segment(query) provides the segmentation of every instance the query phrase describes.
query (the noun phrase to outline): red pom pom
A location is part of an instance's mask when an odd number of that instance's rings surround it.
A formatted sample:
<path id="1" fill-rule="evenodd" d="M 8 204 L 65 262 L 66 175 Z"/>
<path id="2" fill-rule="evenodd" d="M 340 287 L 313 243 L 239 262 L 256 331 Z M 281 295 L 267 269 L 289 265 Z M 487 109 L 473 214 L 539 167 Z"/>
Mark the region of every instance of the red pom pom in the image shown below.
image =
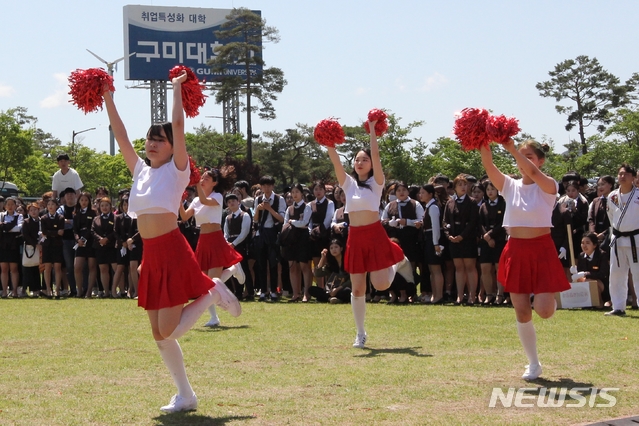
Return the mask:
<path id="1" fill-rule="evenodd" d="M 490 116 L 487 110 L 475 108 L 465 108 L 455 121 L 454 127 L 453 131 L 464 150 L 467 151 L 474 149 L 478 149 L 483 146 L 488 146 L 490 142 L 486 129 L 486 124 Z"/>
<path id="2" fill-rule="evenodd" d="M 518 120 L 514 117 L 506 117 L 503 115 L 498 116 L 490 116 L 486 123 L 486 132 L 490 141 L 493 141 L 501 144 L 506 143 L 509 139 L 520 131 L 518 124 Z"/>
<path id="3" fill-rule="evenodd" d="M 182 195 L 181 199 L 182 201 L 186 201 L 187 200 L 189 195 L 187 191 L 185 190 Z"/>
<path id="4" fill-rule="evenodd" d="M 388 127 L 387 117 L 389 117 L 385 111 L 378 109 L 371 109 L 368 114 L 368 121 L 364 123 L 364 127 L 367 133 L 370 134 L 370 130 L 369 121 L 376 121 L 375 128 L 375 132 L 376 136 L 380 137 L 387 131 Z"/>
<path id="5" fill-rule="evenodd" d="M 345 138 L 344 130 L 338 121 L 333 118 L 329 118 L 320 121 L 316 126 L 314 132 L 314 139 L 321 145 L 328 147 L 334 148 L 336 144 L 340 144 L 344 142 Z"/>
<path id="6" fill-rule="evenodd" d="M 207 96 L 203 94 L 204 87 L 199 82 L 194 72 L 189 67 L 182 65 L 177 65 L 170 70 L 169 75 L 169 79 L 171 80 L 186 71 L 187 75 L 186 81 L 182 83 L 181 87 L 183 108 L 187 117 L 192 118 L 199 114 L 199 108 L 204 105 Z"/>
<path id="7" fill-rule="evenodd" d="M 201 179 L 201 175 L 199 170 L 193 158 L 189 156 L 190 178 L 188 186 L 193 186 L 199 183 Z"/>
<path id="8" fill-rule="evenodd" d="M 69 94 L 72 98 L 71 102 L 85 113 L 93 112 L 103 108 L 103 95 L 106 86 L 110 92 L 116 91 L 113 85 L 113 79 L 103 68 L 92 68 L 85 70 L 78 69 L 72 72 L 68 78 L 70 89 Z"/>

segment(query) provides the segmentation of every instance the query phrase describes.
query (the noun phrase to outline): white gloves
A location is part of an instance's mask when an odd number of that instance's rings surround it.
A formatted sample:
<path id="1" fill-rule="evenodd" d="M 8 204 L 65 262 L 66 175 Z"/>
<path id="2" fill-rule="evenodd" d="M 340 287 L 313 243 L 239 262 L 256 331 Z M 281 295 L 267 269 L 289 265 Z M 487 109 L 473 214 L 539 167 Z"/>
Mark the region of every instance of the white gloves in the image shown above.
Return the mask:
<path id="1" fill-rule="evenodd" d="M 573 282 L 577 281 L 582 278 L 585 278 L 586 274 L 586 272 L 580 272 L 573 274 L 572 277 L 571 276 Z"/>
<path id="2" fill-rule="evenodd" d="M 567 252 L 565 248 L 563 247 L 561 247 L 559 251 L 558 259 L 566 259 Z"/>
<path id="3" fill-rule="evenodd" d="M 389 226 L 394 227 L 398 227 L 399 223 L 398 220 L 393 217 L 389 222 Z"/>
<path id="4" fill-rule="evenodd" d="M 574 265 L 570 267 L 570 273 L 573 274 L 573 275 L 578 273 L 577 267 L 578 266 Z"/>

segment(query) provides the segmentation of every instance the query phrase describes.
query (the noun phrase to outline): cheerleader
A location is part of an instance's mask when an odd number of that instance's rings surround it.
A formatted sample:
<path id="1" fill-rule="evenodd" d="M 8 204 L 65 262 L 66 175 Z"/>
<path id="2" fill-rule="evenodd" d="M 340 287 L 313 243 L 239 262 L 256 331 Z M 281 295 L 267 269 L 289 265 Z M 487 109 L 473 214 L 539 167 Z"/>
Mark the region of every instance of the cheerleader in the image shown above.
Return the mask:
<path id="1" fill-rule="evenodd" d="M 311 269 L 311 248 L 309 244 L 309 235 L 308 224 L 312 216 L 312 210 L 311 205 L 304 202 L 302 185 L 298 183 L 292 187 L 291 192 L 294 201 L 293 205 L 287 208 L 284 218 L 284 223 L 288 223 L 293 227 L 290 231 L 295 233 L 295 237 L 292 245 L 282 246 L 282 256 L 288 263 L 293 296 L 289 301 L 292 302 L 308 302 L 310 298 L 309 290 L 312 284 L 313 271 Z M 304 294 L 302 299 L 301 290 L 301 281 L 302 277 L 304 281 Z"/>
<path id="2" fill-rule="evenodd" d="M 20 279 L 18 266 L 21 260 L 20 246 L 22 241 L 21 233 L 24 217 L 16 212 L 17 203 L 15 198 L 9 196 L 5 201 L 5 211 L 0 212 L 0 262 L 2 289 L 2 298 L 8 298 L 8 293 L 9 277 L 11 277 L 12 291 L 12 297 L 18 298 L 18 286 Z"/>
<path id="3" fill-rule="evenodd" d="M 370 121 L 370 149 L 363 149 L 358 152 L 354 160 L 354 169 L 351 175 L 346 174 L 338 153 L 334 148 L 329 147 L 328 152 L 339 183 L 346 195 L 346 204 L 345 213 L 349 214 L 350 225 L 344 264 L 345 270 L 350 273 L 352 286 L 351 303 L 357 331 L 353 347 L 362 348 L 366 345 L 367 335 L 364 327 L 366 308 L 365 302 L 366 284 L 366 272 L 370 273 L 370 283 L 378 290 L 382 291 L 388 289 L 395 276 L 396 264 L 404 260 L 404 256 L 400 247 L 389 240 L 380 221 L 379 207 L 385 180 L 382 168 L 375 131 L 375 121 Z"/>
<path id="4" fill-rule="evenodd" d="M 57 199 L 52 198 L 47 201 L 46 206 L 47 212 L 41 217 L 42 249 L 42 262 L 44 266 L 44 277 L 46 288 L 46 297 L 53 297 L 51 277 L 53 268 L 55 275 L 55 281 L 57 288 L 58 296 L 61 290 L 63 253 L 62 251 L 63 243 L 62 236 L 64 232 L 64 217 L 56 212 L 59 206 Z"/>
<path id="5" fill-rule="evenodd" d="M 137 217 L 140 235 L 145 241 L 138 290 L 138 305 L 146 310 L 151 324 L 152 333 L 164 362 L 179 391 L 161 411 L 172 412 L 193 410 L 197 409 L 197 398 L 187 378 L 182 353 L 177 339 L 186 333 L 210 305 L 215 304 L 228 310 L 234 316 L 240 315 L 241 308 L 236 298 L 219 279 L 211 279 L 201 272 L 194 254 L 184 237 L 177 228 L 177 207 L 183 192 L 189 181 L 189 162 L 184 139 L 184 114 L 182 105 L 181 84 L 186 80 L 186 72 L 173 79 L 173 100 L 172 123 L 152 125 L 147 134 L 145 143 L 146 161 L 139 158 L 128 136 L 110 93 L 106 89 L 103 95 L 111 126 L 121 152 L 134 180 L 130 198 L 130 215 Z M 198 299 L 184 307 L 192 298 Z"/>
<path id="6" fill-rule="evenodd" d="M 195 253 L 201 271 L 211 278 L 220 278 L 224 283 L 233 275 L 242 285 L 245 279 L 243 270 L 240 264 L 242 256 L 226 243 L 221 226 L 223 199 L 223 192 L 232 187 L 234 179 L 234 166 L 229 166 L 221 170 L 215 169 L 208 170 L 203 173 L 200 182 L 196 186 L 198 197 L 194 198 L 189 207 L 185 210 L 181 202 L 179 210 L 180 218 L 185 221 L 194 217 L 197 224 L 200 228 L 200 232 Z M 208 309 L 211 318 L 204 326 L 211 327 L 216 327 L 221 323 L 214 305 L 210 305 Z"/>
<path id="7" fill-rule="evenodd" d="M 464 288 L 468 285 L 468 294 L 467 305 L 474 305 L 478 280 L 476 264 L 477 254 L 477 225 L 479 209 L 475 200 L 467 195 L 468 181 L 465 174 L 460 174 L 453 181 L 453 187 L 455 191 L 455 196 L 448 200 L 444 209 L 443 222 L 444 233 L 449 241 L 450 254 L 453 260 L 455 271 L 455 278 L 457 286 L 457 298 L 455 304 L 458 305 L 462 303 L 464 296 Z"/>
<path id="8" fill-rule="evenodd" d="M 73 218 L 73 226 L 74 236 L 76 243 L 76 249 L 74 263 L 74 271 L 77 290 L 77 297 L 91 298 L 94 285 L 97 279 L 97 262 L 93 242 L 92 224 L 97 214 L 93 207 L 92 195 L 88 192 L 81 192 L 76 205 L 76 209 Z M 88 265 L 88 280 L 86 294 L 83 290 L 84 272 L 85 265 Z"/>
<path id="9" fill-rule="evenodd" d="M 506 205 L 505 201 L 497 189 L 490 180 L 485 180 L 482 185 L 485 196 L 484 201 L 479 210 L 479 224 L 481 237 L 479 243 L 479 260 L 481 271 L 481 281 L 485 292 L 484 305 L 503 302 L 503 287 L 496 289 L 495 274 L 497 271 L 500 257 L 506 242 L 506 231 L 503 225 L 503 221 Z M 495 289 L 497 291 L 499 299 L 495 299 Z"/>
<path id="10" fill-rule="evenodd" d="M 503 147 L 513 155 L 522 176 L 522 180 L 516 180 L 502 173 L 493 163 L 491 148 L 485 147 L 481 148 L 482 163 L 494 187 L 500 191 L 506 202 L 506 207 L 503 224 L 508 230 L 510 237 L 499 260 L 498 280 L 510 294 L 511 301 L 515 310 L 519 337 L 529 362 L 522 377 L 526 380 L 534 380 L 542 374 L 542 368 L 537 355 L 536 334 L 532 321 L 531 293 L 535 295 L 534 309 L 541 318 L 549 318 L 554 314 L 556 307 L 554 293 L 569 289 L 570 285 L 557 258 L 550 232 L 552 210 L 555 203 L 558 186 L 555 180 L 541 172 L 540 167 L 545 163 L 545 153 L 549 148 L 531 140 L 524 141 L 517 150 L 511 138 Z"/>

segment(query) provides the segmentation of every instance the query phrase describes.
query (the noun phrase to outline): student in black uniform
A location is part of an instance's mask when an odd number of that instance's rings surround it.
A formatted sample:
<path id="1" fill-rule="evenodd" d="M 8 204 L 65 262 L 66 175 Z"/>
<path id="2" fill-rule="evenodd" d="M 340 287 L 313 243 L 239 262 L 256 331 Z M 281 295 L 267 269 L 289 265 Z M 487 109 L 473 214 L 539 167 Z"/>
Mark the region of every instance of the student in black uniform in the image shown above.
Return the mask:
<path id="1" fill-rule="evenodd" d="M 453 187 L 456 195 L 448 201 L 444 210 L 444 216 L 443 223 L 444 231 L 449 241 L 450 254 L 453 259 L 457 289 L 457 298 L 455 304 L 462 304 L 464 296 L 464 289 L 468 285 L 468 305 L 474 305 L 478 280 L 476 265 L 477 254 L 478 214 L 479 210 L 476 201 L 467 195 L 468 181 L 464 174 L 460 174 L 453 180 Z"/>
<path id="2" fill-rule="evenodd" d="M 43 239 L 42 244 L 42 262 L 44 266 L 44 276 L 46 288 L 46 294 L 49 298 L 53 296 L 51 274 L 53 269 L 55 273 L 55 281 L 57 289 L 57 295 L 60 296 L 60 284 L 62 281 L 62 270 L 63 254 L 62 249 L 63 245 L 62 236 L 64 232 L 64 217 L 56 212 L 59 206 L 58 202 L 55 198 L 51 198 L 46 202 L 47 211 L 41 218 L 41 230 Z"/>
<path id="3" fill-rule="evenodd" d="M 435 187 L 431 184 L 426 184 L 420 190 L 419 196 L 425 206 L 422 220 L 423 240 L 424 264 L 428 265 L 430 274 L 431 292 L 431 297 L 422 300 L 427 303 L 439 304 L 444 302 L 443 288 L 444 280 L 442 270 L 442 266 L 444 262 L 442 257 L 445 237 L 441 229 L 441 206 L 438 202 L 435 193 Z M 425 289 L 422 286 L 422 295 L 426 295 Z"/>
<path id="4" fill-rule="evenodd" d="M 311 210 L 311 216 L 309 226 L 313 264 L 318 265 L 323 250 L 329 248 L 331 223 L 335 210 L 334 202 L 326 197 L 326 188 L 323 181 L 315 181 L 313 188 L 313 194 L 316 198 L 309 203 Z M 324 289 L 325 277 L 316 277 L 317 286 Z"/>
<path id="5" fill-rule="evenodd" d="M 74 265 L 74 271 L 78 297 L 91 298 L 93 289 L 97 279 L 97 264 L 91 229 L 93 221 L 97 214 L 93 207 L 92 195 L 88 192 L 82 192 L 79 197 L 76 206 L 73 221 L 73 229 L 75 241 L 77 246 L 75 254 Z M 88 280 L 85 293 L 84 278 L 84 269 L 86 264 L 88 268 Z"/>
<path id="6" fill-rule="evenodd" d="M 302 185 L 298 183 L 293 186 L 290 191 L 293 198 L 293 204 L 287 208 L 283 222 L 290 224 L 292 236 L 290 243 L 282 245 L 282 255 L 284 259 L 288 261 L 293 296 L 289 302 L 296 302 L 301 301 L 306 302 L 310 300 L 310 295 L 309 290 L 312 284 L 313 271 L 311 269 L 311 254 L 312 246 L 309 242 L 309 235 L 308 224 L 311 219 L 312 211 L 310 204 L 304 202 Z M 302 278 L 304 282 L 304 293 L 302 298 L 301 290 Z"/>
<path id="7" fill-rule="evenodd" d="M 130 229 L 132 225 L 132 219 L 128 214 L 128 209 L 129 201 L 128 195 L 123 195 L 119 202 L 117 209 L 118 213 L 115 217 L 115 221 L 114 228 L 116 236 L 117 264 L 113 279 L 111 294 L 114 298 L 127 297 L 126 281 L 127 269 L 129 266 L 130 258 L 127 241 L 130 233 Z M 119 294 L 115 289 L 119 286 Z"/>
<path id="8" fill-rule="evenodd" d="M 127 294 L 129 298 L 138 300 L 138 281 L 139 277 L 138 268 L 142 259 L 143 249 L 143 240 L 139 233 L 137 223 L 137 218 L 132 218 L 126 237 L 122 244 L 127 247 L 129 259 L 129 285 Z"/>
<path id="9" fill-rule="evenodd" d="M 585 281 L 596 280 L 600 295 L 602 295 L 605 289 L 609 295 L 609 275 L 610 271 L 609 258 L 609 254 L 600 249 L 598 235 L 595 233 L 586 233 L 581 240 L 581 247 L 582 251 L 579 255 L 576 266 L 571 267 L 572 281 Z M 600 297 L 601 303 L 600 308 L 603 307 L 604 300 Z"/>
<path id="10" fill-rule="evenodd" d="M 481 268 L 481 280 L 486 294 L 483 303 L 485 305 L 494 303 L 496 300 L 496 293 L 497 288 L 496 275 L 501 254 L 505 246 L 507 234 L 503 224 L 503 220 L 506 207 L 505 201 L 489 179 L 483 182 L 484 201 L 479 210 L 479 215 L 480 237 L 479 246 L 480 252 L 479 257 L 479 261 Z M 497 292 L 501 297 L 500 302 L 503 298 L 503 288 Z"/>
<path id="11" fill-rule="evenodd" d="M 19 266 L 21 259 L 20 247 L 22 243 L 22 234 L 23 216 L 16 212 L 17 203 L 15 198 L 9 196 L 5 201 L 5 211 L 0 212 L 0 264 L 2 287 L 2 298 L 8 297 L 8 291 L 9 281 L 11 281 L 13 298 L 18 298 L 18 285 L 20 280 L 19 273 Z"/>
<path id="12" fill-rule="evenodd" d="M 246 291 L 247 300 L 253 300 L 254 296 L 254 289 L 252 276 L 249 272 L 248 248 L 251 240 L 251 235 L 252 221 L 249 213 L 243 210 L 238 196 L 233 193 L 225 195 L 225 201 L 228 209 L 228 213 L 224 220 L 224 236 L 229 245 L 233 247 L 242 257 L 240 264 L 243 271 L 245 271 L 245 280 L 244 285 L 240 284 L 238 280 L 232 277 L 234 285 L 236 298 L 241 299 Z"/>
<path id="13" fill-rule="evenodd" d="M 40 233 L 40 223 L 39 212 L 40 208 L 37 203 L 32 203 L 27 208 L 28 216 L 23 220 L 22 233 L 25 244 L 24 250 L 26 251 L 26 255 L 36 256 L 39 261 L 41 251 L 39 231 Z M 29 267 L 23 264 L 23 285 L 25 292 L 28 287 L 32 293 L 32 297 L 38 298 L 42 289 L 41 282 L 41 277 L 39 269 L 39 265 Z"/>
<path id="14" fill-rule="evenodd" d="M 607 213 L 607 198 L 615 184 L 615 180 L 612 176 L 606 175 L 598 179 L 597 186 L 597 191 L 596 196 L 589 206 L 588 219 L 589 232 L 593 232 L 597 234 L 600 244 L 600 248 L 606 252 L 610 252 L 610 222 Z"/>
<path id="15" fill-rule="evenodd" d="M 111 201 L 108 197 L 104 197 L 99 202 L 100 214 L 93 219 L 92 230 L 97 262 L 100 272 L 101 281 L 104 288 L 104 297 L 111 297 L 110 290 L 110 274 L 111 270 L 115 271 L 117 264 L 117 256 L 115 227 L 115 217 L 112 211 L 112 206 Z"/>

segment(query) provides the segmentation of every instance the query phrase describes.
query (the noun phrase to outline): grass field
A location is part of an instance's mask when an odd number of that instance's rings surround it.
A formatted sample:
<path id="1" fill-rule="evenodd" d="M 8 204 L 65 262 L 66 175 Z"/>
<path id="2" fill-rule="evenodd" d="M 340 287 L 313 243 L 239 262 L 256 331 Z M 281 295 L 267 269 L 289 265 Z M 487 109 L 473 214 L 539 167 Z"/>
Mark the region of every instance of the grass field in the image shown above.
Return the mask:
<path id="1" fill-rule="evenodd" d="M 159 410 L 176 391 L 152 339 L 146 314 L 131 300 L 1 300 L 0 425 L 278 425 L 575 424 L 639 414 L 638 312 L 629 310 L 626 318 L 604 317 L 600 311 L 558 311 L 551 320 L 535 320 L 541 362 L 544 366 L 543 380 L 527 383 L 519 379 L 527 362 L 517 338 L 512 308 L 367 305 L 368 348 L 361 350 L 351 348 L 355 333 L 350 305 L 263 303 L 245 303 L 239 319 L 221 312 L 222 327 L 210 330 L 198 325 L 180 340 L 191 382 L 200 400 L 197 413 L 163 415 Z M 488 408 L 492 388 L 575 388 L 618 388 L 615 407 L 549 408 Z"/>

